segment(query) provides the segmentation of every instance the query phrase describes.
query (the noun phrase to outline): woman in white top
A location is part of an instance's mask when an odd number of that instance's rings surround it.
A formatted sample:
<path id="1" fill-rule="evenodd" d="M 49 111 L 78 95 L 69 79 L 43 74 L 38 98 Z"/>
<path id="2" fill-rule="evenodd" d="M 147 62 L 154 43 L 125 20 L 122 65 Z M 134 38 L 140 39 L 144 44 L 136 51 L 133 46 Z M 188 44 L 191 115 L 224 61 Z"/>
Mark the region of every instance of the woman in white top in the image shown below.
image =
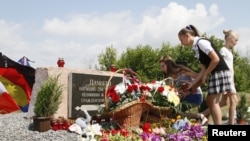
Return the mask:
<path id="1" fill-rule="evenodd" d="M 228 124 L 234 124 L 234 119 L 236 112 L 236 107 L 238 100 L 236 93 L 235 85 L 234 80 L 234 75 L 233 60 L 234 58 L 232 52 L 232 48 L 237 44 L 239 37 L 239 36 L 235 31 L 231 30 L 225 31 L 227 30 L 223 30 L 223 32 L 225 36 L 225 46 L 221 48 L 220 53 L 223 57 L 230 70 L 232 78 L 232 86 L 233 90 L 231 93 L 227 93 L 222 96 L 222 99 L 220 103 L 221 107 L 224 106 L 228 105 L 227 104 L 228 98 L 229 100 L 229 117 Z"/>

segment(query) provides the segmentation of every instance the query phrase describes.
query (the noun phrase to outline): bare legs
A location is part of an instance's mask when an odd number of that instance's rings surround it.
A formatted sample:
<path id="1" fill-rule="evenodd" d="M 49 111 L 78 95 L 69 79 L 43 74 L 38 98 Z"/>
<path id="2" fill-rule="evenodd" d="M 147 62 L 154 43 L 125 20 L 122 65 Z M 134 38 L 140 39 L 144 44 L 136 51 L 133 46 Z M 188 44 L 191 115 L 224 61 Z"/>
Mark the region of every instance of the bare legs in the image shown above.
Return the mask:
<path id="1" fill-rule="evenodd" d="M 234 124 L 234 120 L 235 122 L 234 118 L 236 113 L 236 108 L 238 101 L 237 95 L 235 94 L 228 94 L 230 103 L 229 110 L 229 119 L 228 124 Z"/>
<path id="2" fill-rule="evenodd" d="M 207 96 L 206 101 L 207 104 L 211 115 L 214 123 L 214 125 L 218 125 L 222 124 L 222 114 L 220 106 L 220 101 L 222 94 L 211 94 Z"/>
<path id="3" fill-rule="evenodd" d="M 220 104 L 221 107 L 225 107 L 224 106 L 228 105 L 228 98 L 229 100 L 229 110 L 228 114 L 229 112 L 229 117 L 228 124 L 232 124 L 230 125 L 234 124 L 234 119 L 236 112 L 236 108 L 238 101 L 237 95 L 234 93 L 226 93 L 228 94 L 223 94 L 222 97 Z"/>
<path id="4" fill-rule="evenodd" d="M 234 119 L 236 112 L 236 108 L 238 100 L 237 95 L 234 93 L 228 93 L 226 94 L 218 94 L 210 95 L 214 97 L 207 97 L 206 102 L 211 104 L 207 104 L 209 105 L 211 106 L 215 109 L 213 110 L 217 110 L 213 113 L 215 114 L 219 113 L 219 115 L 213 117 L 212 113 L 211 113 L 209 108 L 208 108 L 200 113 L 181 113 L 182 117 L 183 116 L 194 118 L 200 118 L 203 120 L 201 121 L 206 121 L 204 118 L 210 114 L 210 112 L 213 118 L 214 124 L 218 124 L 218 123 L 222 124 L 222 122 L 221 117 L 222 119 L 221 107 L 228 105 L 228 99 L 229 101 L 229 117 L 228 124 L 234 124 Z M 213 103 L 216 106 L 212 106 Z M 218 100 L 219 102 L 219 108 L 218 105 Z M 221 96 L 221 101 L 220 99 Z M 215 122 L 214 120 L 215 117 Z"/>
<path id="5" fill-rule="evenodd" d="M 206 116 L 210 114 L 211 114 L 214 124 L 222 124 L 222 115 L 220 105 L 221 94 L 210 94 L 212 95 L 208 95 L 206 99 L 206 102 L 208 106 L 208 108 L 202 112 L 198 114 L 196 113 L 185 113 L 181 114 L 183 115 L 194 118 L 201 118 L 202 120 L 202 124 L 204 124 L 203 121 L 206 122 L 207 120 Z"/>

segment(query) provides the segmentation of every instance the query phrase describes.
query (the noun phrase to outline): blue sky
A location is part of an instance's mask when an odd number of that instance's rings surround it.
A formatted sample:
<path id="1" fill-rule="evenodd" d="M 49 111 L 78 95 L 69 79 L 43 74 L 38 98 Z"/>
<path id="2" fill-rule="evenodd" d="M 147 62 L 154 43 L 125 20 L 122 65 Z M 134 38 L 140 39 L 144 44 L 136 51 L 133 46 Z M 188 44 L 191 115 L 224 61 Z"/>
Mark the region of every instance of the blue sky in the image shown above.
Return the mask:
<path id="1" fill-rule="evenodd" d="M 77 68 L 93 68 L 97 63 L 98 55 L 104 51 L 106 47 L 113 45 L 121 54 L 128 47 L 134 47 L 139 44 L 146 45 L 150 45 L 155 48 L 160 48 L 163 42 L 168 42 L 172 45 L 179 44 L 177 34 L 179 30 L 189 24 L 195 25 L 201 33 L 206 33 L 223 39 L 222 29 L 232 29 L 238 32 L 240 35 L 239 43 L 235 46 L 235 50 L 239 52 L 242 56 L 246 56 L 250 58 L 249 52 L 250 42 L 249 38 L 250 30 L 249 8 L 250 2 L 246 1 L 236 2 L 238 1 L 219 0 L 200 1 L 198 0 L 178 0 L 174 1 L 168 0 L 101 0 L 21 0 L 11 0 L 7 1 L 0 1 L 0 42 L 1 52 L 16 61 L 25 55 L 31 60 L 36 62 L 30 64 L 34 67 L 57 67 L 56 62 L 59 57 L 63 57 L 66 63 L 64 67 Z"/>

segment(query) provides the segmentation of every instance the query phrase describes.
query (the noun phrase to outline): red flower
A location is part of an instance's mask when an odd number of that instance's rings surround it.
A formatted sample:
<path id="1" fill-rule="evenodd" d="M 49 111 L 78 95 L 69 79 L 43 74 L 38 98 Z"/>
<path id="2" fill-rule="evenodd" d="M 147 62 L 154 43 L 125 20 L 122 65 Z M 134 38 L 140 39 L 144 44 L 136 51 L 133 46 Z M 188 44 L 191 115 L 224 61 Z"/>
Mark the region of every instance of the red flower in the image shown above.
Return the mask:
<path id="1" fill-rule="evenodd" d="M 144 123 L 142 128 L 144 132 L 149 133 L 151 132 L 150 125 L 150 123 L 146 123 L 148 122 Z"/>
<path id="2" fill-rule="evenodd" d="M 138 89 L 138 85 L 134 85 L 134 83 L 132 86 L 134 91 L 137 91 Z"/>
<path id="3" fill-rule="evenodd" d="M 160 93 L 162 93 L 164 91 L 164 87 L 160 86 L 162 87 L 158 87 L 157 91 Z"/>
<path id="4" fill-rule="evenodd" d="M 132 85 L 128 85 L 127 87 L 127 91 L 128 93 L 132 93 L 134 89 Z"/>
<path id="5" fill-rule="evenodd" d="M 113 86 L 109 87 L 109 89 L 107 91 L 107 95 L 110 96 L 114 93 L 116 93 L 115 88 L 115 86 Z"/>
<path id="6" fill-rule="evenodd" d="M 144 94 L 140 99 L 141 102 L 145 102 L 146 98 L 146 96 Z"/>
<path id="7" fill-rule="evenodd" d="M 120 101 L 120 96 L 116 93 L 112 95 L 111 98 L 114 103 L 116 103 Z"/>
<path id="8" fill-rule="evenodd" d="M 111 132 L 112 135 L 116 135 L 119 131 L 119 130 L 112 129 Z"/>
<path id="9" fill-rule="evenodd" d="M 118 93 L 117 95 L 117 91 L 116 93 L 115 88 L 117 86 L 113 85 L 115 86 L 110 86 L 108 90 L 107 89 L 107 94 L 112 100 L 112 102 L 116 103 L 120 101 L 120 97 Z"/>
<path id="10" fill-rule="evenodd" d="M 146 86 L 146 90 L 149 91 L 151 91 L 150 87 Z"/>
<path id="11" fill-rule="evenodd" d="M 110 141 L 106 138 L 103 138 L 99 141 Z"/>
<path id="12" fill-rule="evenodd" d="M 126 137 L 127 135 L 128 137 L 128 133 L 129 133 L 126 129 L 121 129 L 120 132 L 122 135 Z"/>
<path id="13" fill-rule="evenodd" d="M 156 80 L 151 80 L 151 83 L 156 83 Z"/>
<path id="14" fill-rule="evenodd" d="M 146 91 L 150 91 L 151 90 L 148 86 L 144 85 L 143 84 L 140 88 L 141 92 Z"/>

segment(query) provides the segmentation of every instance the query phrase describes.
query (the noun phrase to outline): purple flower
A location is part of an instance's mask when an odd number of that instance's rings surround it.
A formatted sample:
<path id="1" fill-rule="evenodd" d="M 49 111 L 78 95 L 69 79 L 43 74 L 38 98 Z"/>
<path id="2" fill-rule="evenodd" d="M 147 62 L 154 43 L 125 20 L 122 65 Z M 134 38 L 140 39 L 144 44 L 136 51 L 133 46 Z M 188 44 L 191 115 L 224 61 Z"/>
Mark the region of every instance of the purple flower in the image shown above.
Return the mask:
<path id="1" fill-rule="evenodd" d="M 143 140 L 149 140 L 147 139 L 151 138 L 152 135 L 153 134 L 144 132 L 140 135 Z"/>
<path id="2" fill-rule="evenodd" d="M 185 135 L 181 133 L 177 133 L 175 134 L 171 134 L 168 136 L 166 137 L 169 138 L 169 141 L 191 141 L 191 138 L 190 137 Z"/>
<path id="3" fill-rule="evenodd" d="M 183 119 L 179 120 L 178 120 L 173 124 L 173 128 L 177 130 L 182 130 L 180 129 L 186 128 L 187 124 L 188 126 L 188 121 Z"/>
<path id="4" fill-rule="evenodd" d="M 140 135 L 142 140 L 156 141 L 161 141 L 161 136 L 160 136 L 156 134 L 148 133 L 144 132 Z"/>
<path id="5" fill-rule="evenodd" d="M 155 135 L 151 137 L 151 141 L 161 141 L 161 136 L 157 135 Z"/>
<path id="6" fill-rule="evenodd" d="M 194 125 L 187 123 L 183 127 L 183 122 L 180 122 L 174 126 L 173 125 L 173 129 L 175 126 L 175 129 L 179 129 L 178 132 L 179 133 L 171 133 L 166 135 L 168 136 L 166 136 L 169 140 L 170 141 L 190 141 L 194 139 L 198 139 L 198 140 L 202 138 L 202 137 L 206 135 L 206 130 L 201 127 L 203 126 L 199 125 Z"/>

